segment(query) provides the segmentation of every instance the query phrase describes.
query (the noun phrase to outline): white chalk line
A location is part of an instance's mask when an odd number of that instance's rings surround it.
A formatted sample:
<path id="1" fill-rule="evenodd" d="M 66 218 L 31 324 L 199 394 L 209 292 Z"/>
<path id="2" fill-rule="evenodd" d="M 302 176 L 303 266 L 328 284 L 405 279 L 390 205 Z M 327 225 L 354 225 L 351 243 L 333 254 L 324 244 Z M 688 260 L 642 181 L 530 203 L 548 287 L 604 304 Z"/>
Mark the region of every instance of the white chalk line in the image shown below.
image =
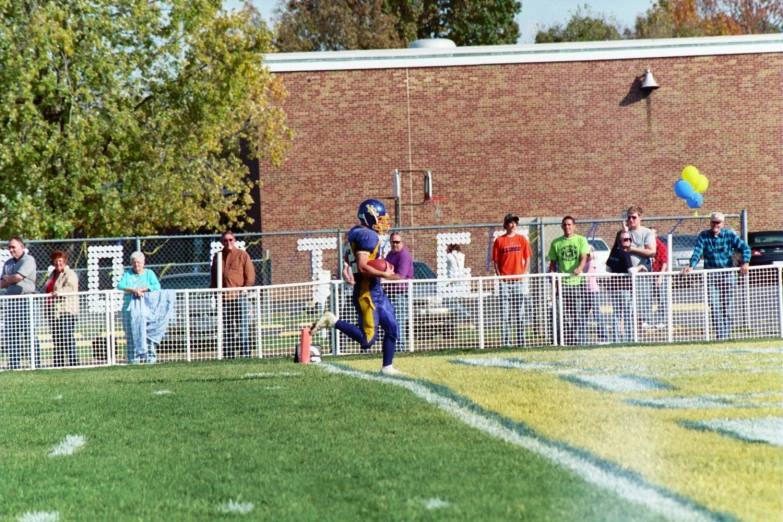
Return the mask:
<path id="1" fill-rule="evenodd" d="M 373 375 L 328 364 L 324 364 L 322 368 L 333 373 L 399 386 L 408 390 L 456 418 L 465 424 L 498 439 L 514 444 L 545 458 L 562 467 L 570 470 L 590 483 L 614 493 L 631 502 L 645 507 L 675 520 L 706 521 L 715 520 L 710 515 L 676 498 L 669 497 L 654 487 L 634 480 L 610 469 L 606 469 L 586 459 L 575 451 L 529 436 L 521 434 L 504 426 L 500 422 L 472 411 L 455 400 L 438 394 L 421 384 L 409 380 Z"/>
<path id="2" fill-rule="evenodd" d="M 172 393 L 170 390 L 162 389 L 164 390 L 159 390 L 152 392 L 156 395 L 164 395 Z"/>
<path id="3" fill-rule="evenodd" d="M 303 372 L 255 372 L 243 374 L 245 378 L 249 378 L 260 377 L 264 378 L 271 377 L 292 377 L 301 376 Z"/>
<path id="4" fill-rule="evenodd" d="M 86 438 L 81 435 L 67 435 L 58 445 L 54 447 L 48 455 L 49 457 L 66 456 L 71 455 L 86 444 Z"/>
<path id="5" fill-rule="evenodd" d="M 426 509 L 431 510 L 440 509 L 448 506 L 451 504 L 447 501 L 439 498 L 433 498 L 429 499 L 422 499 L 422 503 Z"/>
<path id="6" fill-rule="evenodd" d="M 217 510 L 222 513 L 232 513 L 245 514 L 251 512 L 254 506 L 253 503 L 243 503 L 230 499 L 227 503 L 221 504 L 217 507 Z"/>
<path id="7" fill-rule="evenodd" d="M 59 521 L 59 512 L 48 512 L 40 511 L 38 512 L 27 512 L 17 517 L 17 522 L 55 522 Z"/>
<path id="8" fill-rule="evenodd" d="M 727 432 L 741 440 L 755 442 L 762 442 L 779 447 L 783 447 L 783 418 L 770 416 L 761 418 L 725 419 L 706 420 L 697 422 L 694 425 L 710 430 Z"/>

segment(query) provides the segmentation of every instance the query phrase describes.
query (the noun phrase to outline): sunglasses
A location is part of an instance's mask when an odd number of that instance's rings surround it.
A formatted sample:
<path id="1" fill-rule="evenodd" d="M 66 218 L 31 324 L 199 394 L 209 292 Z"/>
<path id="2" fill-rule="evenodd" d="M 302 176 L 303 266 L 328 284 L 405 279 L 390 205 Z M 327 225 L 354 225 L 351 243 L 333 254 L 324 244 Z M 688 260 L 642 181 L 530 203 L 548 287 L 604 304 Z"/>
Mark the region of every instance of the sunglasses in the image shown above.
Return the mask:
<path id="1" fill-rule="evenodd" d="M 630 242 L 633 240 L 630 238 L 622 238 L 623 243 L 624 242 L 626 241 Z"/>
<path id="2" fill-rule="evenodd" d="M 631 220 L 635 220 L 639 219 L 639 216 L 628 216 L 628 219 Z"/>
<path id="3" fill-rule="evenodd" d="M 394 244 L 399 244 L 403 242 L 401 241 L 392 241 L 389 243 Z"/>
<path id="4" fill-rule="evenodd" d="M 232 238 L 233 239 L 225 239 L 220 242 L 224 243 L 232 243 L 236 241 L 236 240 Z"/>

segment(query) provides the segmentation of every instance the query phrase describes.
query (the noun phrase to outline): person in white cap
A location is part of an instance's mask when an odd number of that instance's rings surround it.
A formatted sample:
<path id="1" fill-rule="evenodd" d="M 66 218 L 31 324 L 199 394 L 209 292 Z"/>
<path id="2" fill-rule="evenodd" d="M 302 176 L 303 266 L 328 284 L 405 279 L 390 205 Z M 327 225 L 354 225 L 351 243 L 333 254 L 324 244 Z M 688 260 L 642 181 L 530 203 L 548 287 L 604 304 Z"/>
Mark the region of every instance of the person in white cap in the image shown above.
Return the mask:
<path id="1" fill-rule="evenodd" d="M 734 252 L 741 253 L 740 274 L 744 276 L 748 274 L 751 252 L 749 246 L 732 231 L 723 229 L 724 221 L 724 215 L 719 212 L 713 212 L 710 217 L 711 228 L 701 232 L 698 236 L 695 248 L 688 267 L 682 270 L 681 274 L 687 274 L 696 266 L 700 258 L 704 257 L 704 267 L 708 270 L 734 268 Z M 725 339 L 729 337 L 731 329 L 731 310 L 734 298 L 736 283 L 736 273 L 732 271 L 722 271 L 708 275 L 709 298 L 713 327 L 717 339 Z"/>

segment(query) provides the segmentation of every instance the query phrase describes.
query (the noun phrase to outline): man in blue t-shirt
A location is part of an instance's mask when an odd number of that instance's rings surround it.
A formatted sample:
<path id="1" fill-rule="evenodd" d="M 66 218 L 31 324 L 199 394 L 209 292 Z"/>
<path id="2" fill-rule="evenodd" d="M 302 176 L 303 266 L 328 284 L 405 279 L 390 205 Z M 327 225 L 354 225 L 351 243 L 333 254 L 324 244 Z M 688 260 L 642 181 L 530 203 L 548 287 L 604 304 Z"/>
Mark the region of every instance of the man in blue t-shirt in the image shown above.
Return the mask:
<path id="1" fill-rule="evenodd" d="M 311 326 L 311 336 L 323 328 L 336 328 L 350 338 L 358 343 L 363 350 L 370 349 L 377 339 L 379 326 L 384 331 L 383 348 L 383 365 L 381 373 L 385 375 L 402 375 L 392 364 L 399 332 L 393 307 L 383 290 L 379 278 L 391 278 L 394 274 L 393 266 L 387 265 L 387 271 L 381 271 L 369 265 L 370 260 L 380 259 L 380 234 L 385 234 L 389 231 L 388 218 L 385 206 L 380 200 L 368 199 L 361 203 L 358 212 L 359 225 L 354 226 L 349 232 L 346 238 L 350 248 L 346 252 L 345 260 L 351 267 L 355 283 L 353 287 L 353 302 L 359 321 L 358 326 L 339 319 L 332 313 L 327 311 Z"/>

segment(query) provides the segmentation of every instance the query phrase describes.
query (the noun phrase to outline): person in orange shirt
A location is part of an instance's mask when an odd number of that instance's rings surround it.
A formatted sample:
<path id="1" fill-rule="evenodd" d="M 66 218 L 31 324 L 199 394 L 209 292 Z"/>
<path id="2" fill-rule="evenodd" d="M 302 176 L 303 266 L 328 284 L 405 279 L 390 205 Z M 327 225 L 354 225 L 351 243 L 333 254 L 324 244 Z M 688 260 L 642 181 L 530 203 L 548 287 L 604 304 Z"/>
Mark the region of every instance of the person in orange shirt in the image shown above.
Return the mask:
<path id="1" fill-rule="evenodd" d="M 527 237 L 516 233 L 519 217 L 510 213 L 505 216 L 503 226 L 506 233 L 495 240 L 492 251 L 492 258 L 495 274 L 502 278 L 499 283 L 503 317 L 502 334 L 502 346 L 511 346 L 512 316 L 516 314 L 516 336 L 517 346 L 525 346 L 525 325 L 524 298 L 528 291 L 527 282 L 524 277 L 511 277 L 527 274 L 529 262 L 532 253 Z"/>
<path id="2" fill-rule="evenodd" d="M 235 358 L 238 348 L 240 357 L 247 358 L 251 356 L 249 333 L 249 321 L 250 307 L 245 291 L 230 291 L 222 293 L 223 323 L 223 354 L 226 359 Z M 214 255 L 211 271 L 211 281 L 210 288 L 218 288 L 218 255 L 222 256 L 222 288 L 234 288 L 251 287 L 255 285 L 255 269 L 249 254 L 245 251 L 236 247 L 236 239 L 232 231 L 225 231 L 220 238 L 224 249 Z"/>

